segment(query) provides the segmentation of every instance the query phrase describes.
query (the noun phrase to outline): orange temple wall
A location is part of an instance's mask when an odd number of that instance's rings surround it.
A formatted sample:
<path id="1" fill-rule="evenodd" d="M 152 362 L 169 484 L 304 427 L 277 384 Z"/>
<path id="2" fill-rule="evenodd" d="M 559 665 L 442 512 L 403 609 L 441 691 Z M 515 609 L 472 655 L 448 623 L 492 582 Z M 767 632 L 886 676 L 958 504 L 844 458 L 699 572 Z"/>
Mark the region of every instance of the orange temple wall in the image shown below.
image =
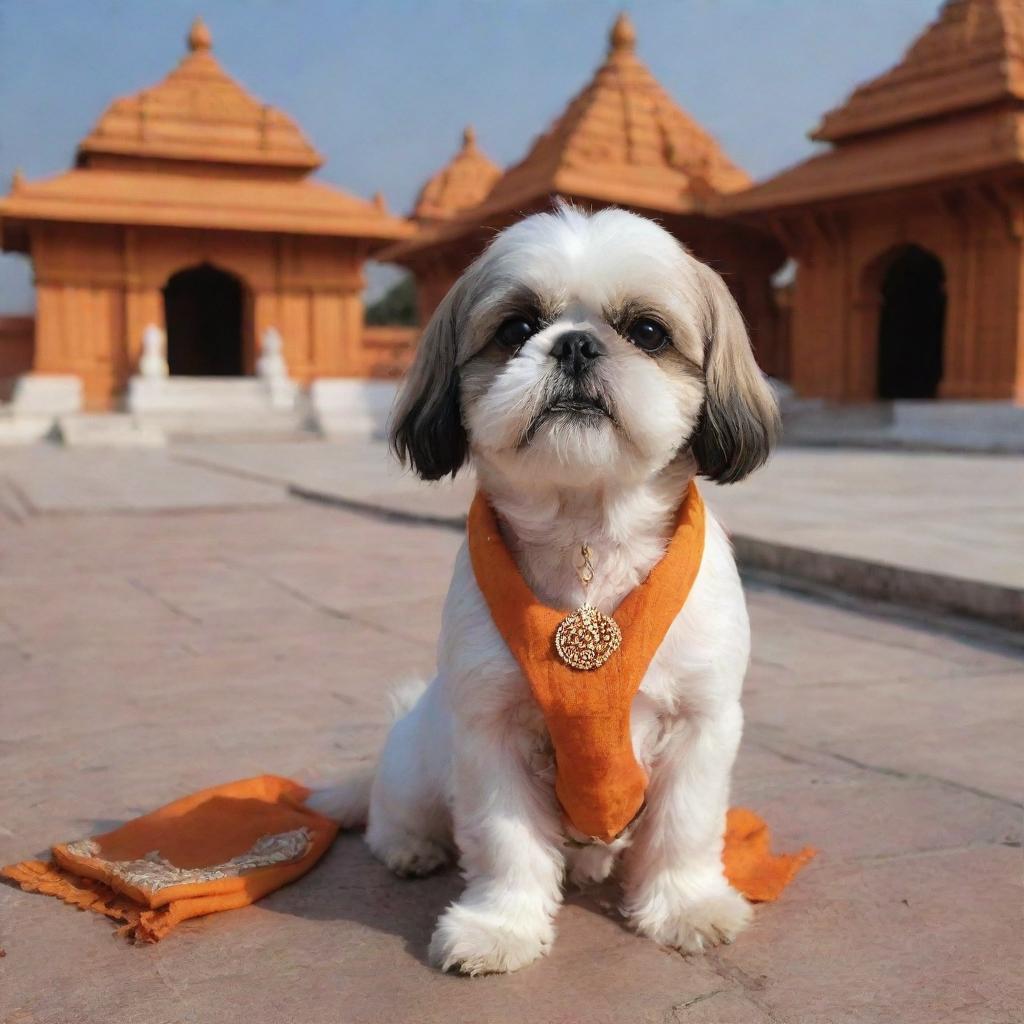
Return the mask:
<path id="1" fill-rule="evenodd" d="M 1024 306 L 1022 302 L 1024 198 L 995 203 L 979 191 L 942 196 L 895 197 L 797 223 L 794 247 L 798 262 L 792 310 L 791 382 L 798 394 L 848 401 L 868 401 L 876 398 L 877 348 L 882 278 L 890 255 L 900 247 L 914 243 L 940 259 L 945 275 L 946 310 L 943 349 L 943 374 L 938 395 L 943 398 L 1024 401 Z"/>
<path id="2" fill-rule="evenodd" d="M 89 408 L 110 408 L 137 366 L 143 331 L 150 323 L 165 327 L 162 288 L 174 272 L 206 262 L 234 275 L 243 285 L 243 367 L 251 374 L 257 355 L 257 340 L 268 327 L 276 327 L 284 339 L 284 356 L 292 377 L 304 384 L 319 376 L 364 376 L 366 356 L 362 348 L 363 250 L 349 242 L 320 237 L 280 236 L 207 231 L 76 225 L 37 225 L 31 231 L 37 286 L 35 372 L 74 373 L 81 377 Z"/>

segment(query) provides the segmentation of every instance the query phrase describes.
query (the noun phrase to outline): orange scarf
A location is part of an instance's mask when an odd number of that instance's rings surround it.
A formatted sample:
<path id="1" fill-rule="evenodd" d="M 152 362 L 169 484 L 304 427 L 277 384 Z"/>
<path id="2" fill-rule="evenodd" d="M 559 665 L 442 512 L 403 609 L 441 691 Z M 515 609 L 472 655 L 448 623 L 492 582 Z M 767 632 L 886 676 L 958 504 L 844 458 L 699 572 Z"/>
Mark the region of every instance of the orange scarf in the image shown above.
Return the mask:
<path id="1" fill-rule="evenodd" d="M 524 672 L 545 719 L 555 752 L 557 797 L 570 823 L 582 834 L 608 842 L 622 832 L 642 809 L 648 778 L 633 753 L 630 729 L 631 704 L 651 661 L 688 596 L 702 561 L 705 527 L 704 504 L 695 484 L 691 482 L 666 550 L 645 581 L 626 596 L 613 615 L 622 632 L 622 646 L 599 668 L 584 670 L 571 669 L 558 658 L 552 638 L 567 613 L 541 604 L 524 580 L 501 535 L 493 512 L 481 492 L 476 495 L 468 517 L 468 544 L 475 577 L 501 635 Z"/>
<path id="2" fill-rule="evenodd" d="M 157 942 L 182 921 L 215 912 L 243 907 L 306 873 L 328 849 L 338 830 L 337 824 L 303 805 L 310 790 L 288 779 L 267 775 L 225 784 L 187 796 L 129 822 L 111 832 L 53 846 L 51 862 L 29 860 L 0 869 L 0 874 L 27 890 L 53 895 L 69 904 L 121 921 L 125 933 L 143 942 Z"/>

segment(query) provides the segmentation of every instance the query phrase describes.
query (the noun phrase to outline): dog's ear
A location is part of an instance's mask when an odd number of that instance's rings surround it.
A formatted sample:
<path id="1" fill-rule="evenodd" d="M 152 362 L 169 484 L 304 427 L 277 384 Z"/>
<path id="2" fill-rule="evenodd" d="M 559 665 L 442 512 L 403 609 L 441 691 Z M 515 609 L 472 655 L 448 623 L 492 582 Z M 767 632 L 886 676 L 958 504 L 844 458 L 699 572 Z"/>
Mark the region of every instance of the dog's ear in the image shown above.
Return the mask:
<path id="1" fill-rule="evenodd" d="M 699 264 L 698 271 L 704 308 L 704 369 L 706 390 L 705 403 L 691 445 L 701 474 L 720 483 L 736 483 L 761 466 L 767 459 L 781 431 L 778 407 L 773 393 L 755 360 L 740 310 L 722 278 L 707 266 Z"/>
<path id="2" fill-rule="evenodd" d="M 452 288 L 435 311 L 421 336 L 415 357 L 400 391 L 391 419 L 389 438 L 392 450 L 403 463 L 409 465 L 423 480 L 436 480 L 448 475 L 454 476 L 465 462 L 468 454 L 468 439 L 461 418 L 459 372 L 458 368 L 459 306 L 465 278 L 461 278 Z"/>

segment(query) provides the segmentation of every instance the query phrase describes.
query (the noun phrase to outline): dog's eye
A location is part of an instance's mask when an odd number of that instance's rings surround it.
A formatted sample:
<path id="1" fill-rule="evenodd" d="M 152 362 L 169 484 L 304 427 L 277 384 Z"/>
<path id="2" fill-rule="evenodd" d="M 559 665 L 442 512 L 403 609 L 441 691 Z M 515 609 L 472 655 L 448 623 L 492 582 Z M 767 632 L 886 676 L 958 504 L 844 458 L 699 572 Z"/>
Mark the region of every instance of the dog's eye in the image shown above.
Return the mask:
<path id="1" fill-rule="evenodd" d="M 496 333 L 495 338 L 499 345 L 508 350 L 515 351 L 522 347 L 535 332 L 536 328 L 531 322 L 521 317 L 514 317 L 502 322 Z"/>
<path id="2" fill-rule="evenodd" d="M 667 331 L 662 325 L 652 319 L 642 318 L 635 321 L 628 329 L 627 336 L 632 343 L 645 352 L 653 354 L 661 350 L 668 344 L 669 338 Z"/>

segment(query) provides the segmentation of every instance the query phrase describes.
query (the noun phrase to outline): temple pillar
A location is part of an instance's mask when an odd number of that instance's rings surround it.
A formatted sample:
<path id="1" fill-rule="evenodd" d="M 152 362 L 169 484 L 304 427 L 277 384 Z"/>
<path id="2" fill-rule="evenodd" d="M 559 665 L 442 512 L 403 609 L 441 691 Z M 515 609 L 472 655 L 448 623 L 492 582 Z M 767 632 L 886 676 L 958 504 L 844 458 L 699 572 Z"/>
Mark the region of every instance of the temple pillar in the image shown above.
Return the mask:
<path id="1" fill-rule="evenodd" d="M 1019 297 L 1016 313 L 1016 336 L 1011 350 L 1012 366 L 1010 378 L 1011 384 L 1011 399 L 1018 404 L 1024 405 L 1024 248 L 1018 252 L 1016 271 L 1017 288 Z"/>
<path id="2" fill-rule="evenodd" d="M 337 375 L 346 377 L 363 375 L 365 371 L 366 357 L 362 344 L 364 324 L 364 311 L 361 290 L 354 289 L 343 293 L 340 298 L 340 321 L 341 325 L 339 358 L 337 366 Z"/>
<path id="3" fill-rule="evenodd" d="M 728 281 L 746 322 L 755 356 L 759 365 L 764 372 L 773 378 L 786 379 L 788 372 L 788 354 L 779 330 L 779 312 L 775 299 L 772 275 L 776 267 L 768 262 L 748 262 L 734 262 L 730 265 Z"/>
<path id="4" fill-rule="evenodd" d="M 337 290 L 318 290 L 311 297 L 312 339 L 312 364 L 311 371 L 313 378 L 340 376 L 344 362 L 343 341 L 347 329 L 345 321 L 345 296 Z"/>
<path id="5" fill-rule="evenodd" d="M 850 328 L 846 320 L 844 297 L 844 279 L 834 249 L 821 235 L 804 226 L 793 293 L 790 383 L 799 396 L 825 398 L 838 401 L 847 397 L 846 337 Z"/>
<path id="6" fill-rule="evenodd" d="M 458 278 L 461 271 L 460 267 L 441 257 L 435 256 L 410 265 L 416 284 L 416 305 L 419 324 L 424 327 Z"/>
<path id="7" fill-rule="evenodd" d="M 42 373 L 73 374 L 81 378 L 86 408 L 106 409 L 112 406 L 126 376 L 123 344 L 125 323 L 122 289 L 39 281 L 37 285 L 37 315 L 34 371 Z"/>
<path id="8" fill-rule="evenodd" d="M 1019 350 L 1024 332 L 1024 283 L 1022 279 L 1024 199 L 983 189 L 973 192 L 962 210 L 957 232 L 952 234 L 944 261 L 947 273 L 947 310 L 943 376 L 939 396 L 951 399 L 1019 399 Z"/>
<path id="9" fill-rule="evenodd" d="M 946 203 L 949 214 L 951 243 L 944 259 L 946 302 L 943 356 L 943 374 L 939 387 L 939 398 L 963 398 L 972 392 L 971 378 L 976 327 L 975 305 L 978 257 L 975 224 L 963 197 L 955 207 L 951 199 Z"/>

